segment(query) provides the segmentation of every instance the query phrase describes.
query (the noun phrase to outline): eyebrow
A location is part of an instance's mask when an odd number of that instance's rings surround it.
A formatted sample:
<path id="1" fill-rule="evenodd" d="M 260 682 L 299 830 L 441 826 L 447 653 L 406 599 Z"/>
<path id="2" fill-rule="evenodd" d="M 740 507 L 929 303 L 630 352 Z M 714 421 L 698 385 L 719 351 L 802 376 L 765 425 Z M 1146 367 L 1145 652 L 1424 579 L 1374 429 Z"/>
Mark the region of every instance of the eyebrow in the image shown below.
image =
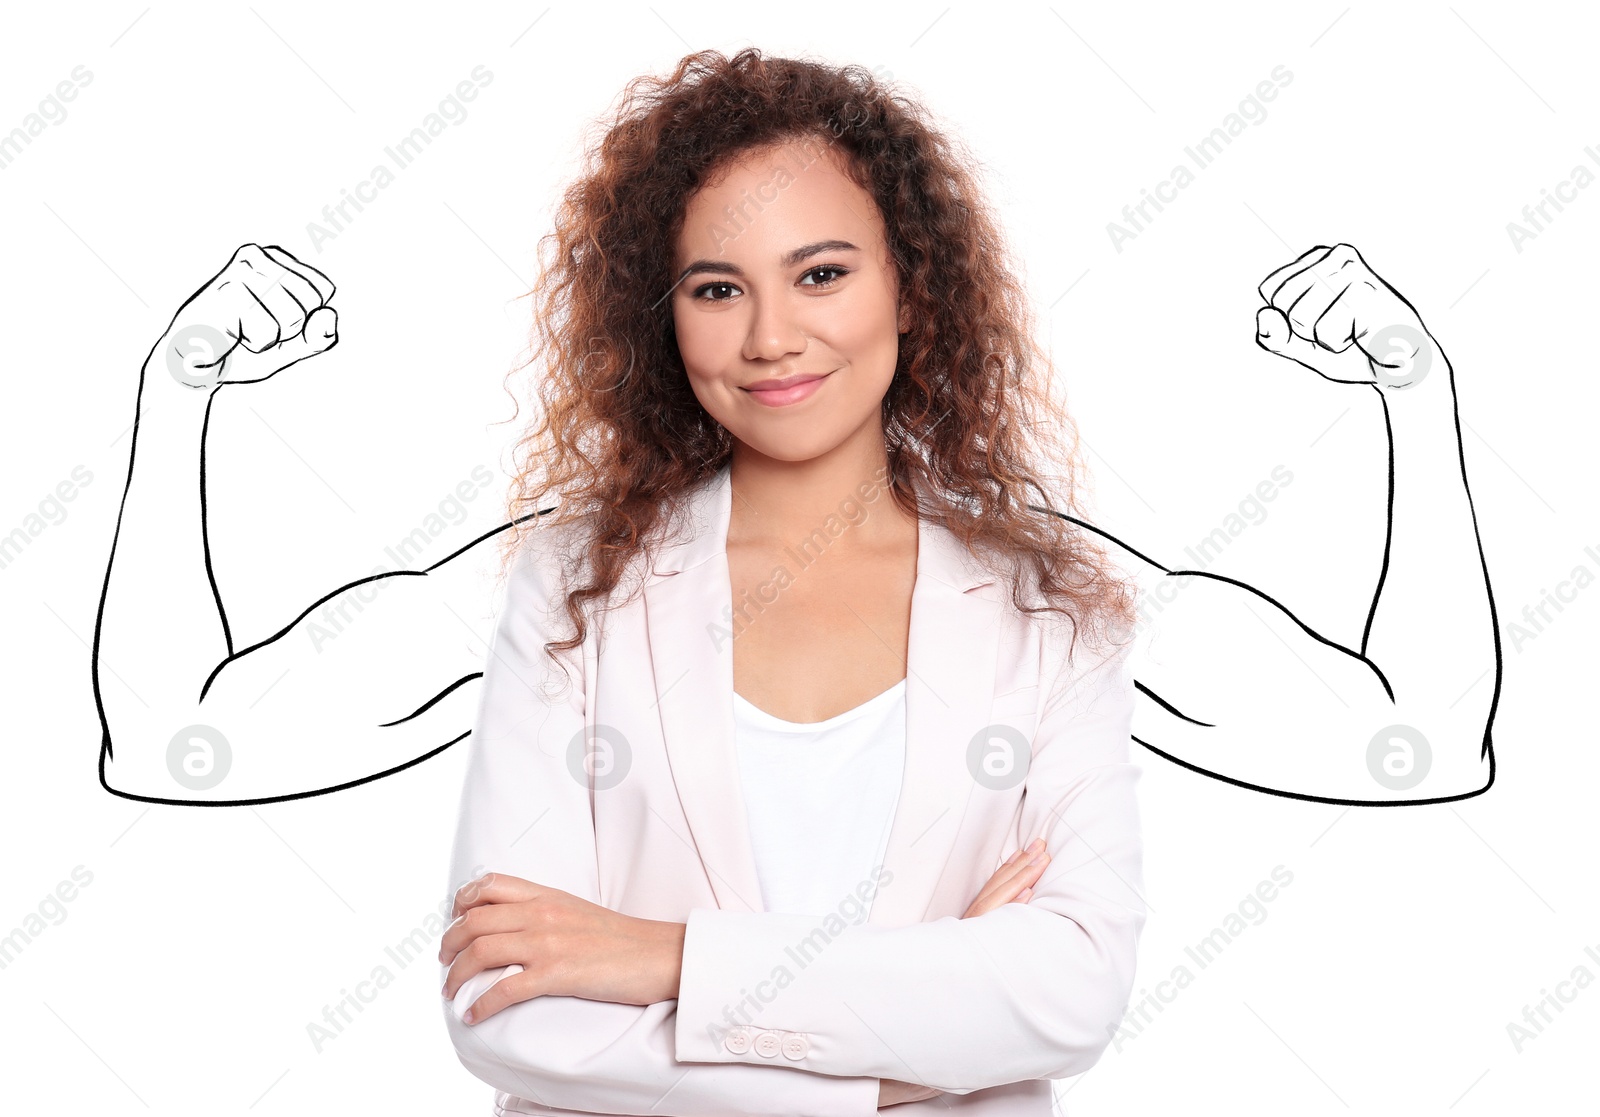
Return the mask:
<path id="1" fill-rule="evenodd" d="M 860 251 L 857 245 L 841 239 L 831 239 L 806 244 L 792 250 L 783 257 L 781 262 L 783 266 L 790 267 L 818 253 L 829 251 Z M 711 272 L 728 273 L 742 278 L 745 274 L 741 268 L 729 261 L 700 259 L 688 265 L 678 276 L 678 283 L 692 275 Z"/>

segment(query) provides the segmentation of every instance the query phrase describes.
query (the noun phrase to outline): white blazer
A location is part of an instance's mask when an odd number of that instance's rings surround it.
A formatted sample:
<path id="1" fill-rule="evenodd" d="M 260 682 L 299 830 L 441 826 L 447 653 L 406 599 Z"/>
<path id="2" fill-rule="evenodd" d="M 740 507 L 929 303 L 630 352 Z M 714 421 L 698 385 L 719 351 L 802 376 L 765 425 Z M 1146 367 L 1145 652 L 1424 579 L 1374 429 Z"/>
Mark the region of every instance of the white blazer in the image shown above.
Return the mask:
<path id="1" fill-rule="evenodd" d="M 569 633 L 564 613 L 549 612 L 559 574 L 543 535 L 533 532 L 510 577 L 485 668 L 450 867 L 451 891 L 487 871 L 510 873 L 637 917 L 687 923 L 679 998 L 641 1007 L 562 996 L 533 997 L 472 1026 L 458 1018 L 486 988 L 521 967 L 490 969 L 463 984 L 444 1016 L 462 1065 L 496 1089 L 495 1113 L 647 1113 L 688 1117 L 876 1113 L 879 1077 L 926 1083 L 948 1096 L 894 1107 L 895 1112 L 1047 1117 L 1053 1105 L 1050 1081 L 1089 1070 L 1111 1040 L 1130 996 L 1144 914 L 1136 784 L 1142 768 L 1129 761 L 1133 693 L 1126 653 L 1067 656 L 1066 627 L 1030 620 L 948 529 L 922 521 L 909 631 L 905 775 L 882 869 L 821 918 L 763 911 L 733 741 L 732 590 L 725 551 L 732 490 L 727 467 L 688 494 L 685 520 L 636 594 L 568 655 L 570 690 L 541 647 Z M 1043 834 L 1052 860 L 1031 898 L 967 920 L 959 917 L 1010 851 Z"/>

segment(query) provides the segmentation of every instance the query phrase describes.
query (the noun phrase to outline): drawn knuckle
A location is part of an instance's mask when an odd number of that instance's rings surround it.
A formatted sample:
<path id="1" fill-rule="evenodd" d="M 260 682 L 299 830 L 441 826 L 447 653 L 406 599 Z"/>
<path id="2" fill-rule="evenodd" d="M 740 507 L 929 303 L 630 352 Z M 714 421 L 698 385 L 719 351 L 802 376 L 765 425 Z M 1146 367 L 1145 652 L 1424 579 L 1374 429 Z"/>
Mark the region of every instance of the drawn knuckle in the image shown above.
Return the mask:
<path id="1" fill-rule="evenodd" d="M 1324 348 L 1334 352 L 1341 352 L 1349 346 L 1350 340 L 1346 331 L 1341 333 L 1340 326 L 1329 318 L 1325 317 L 1317 323 L 1315 330 L 1315 341 Z"/>

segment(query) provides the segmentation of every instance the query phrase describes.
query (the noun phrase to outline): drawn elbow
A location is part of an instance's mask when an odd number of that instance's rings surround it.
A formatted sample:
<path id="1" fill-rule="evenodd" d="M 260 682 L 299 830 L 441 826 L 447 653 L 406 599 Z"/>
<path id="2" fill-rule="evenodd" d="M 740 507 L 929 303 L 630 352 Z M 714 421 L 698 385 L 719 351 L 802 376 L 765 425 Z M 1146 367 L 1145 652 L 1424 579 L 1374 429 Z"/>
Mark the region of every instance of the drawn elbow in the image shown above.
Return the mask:
<path id="1" fill-rule="evenodd" d="M 1358 741 L 1364 741 L 1363 773 L 1370 787 L 1370 798 L 1382 802 L 1434 802 L 1467 798 L 1485 793 L 1493 783 L 1494 769 L 1487 712 L 1455 709 L 1446 710 L 1409 704 L 1386 711 L 1369 730 L 1356 726 Z"/>

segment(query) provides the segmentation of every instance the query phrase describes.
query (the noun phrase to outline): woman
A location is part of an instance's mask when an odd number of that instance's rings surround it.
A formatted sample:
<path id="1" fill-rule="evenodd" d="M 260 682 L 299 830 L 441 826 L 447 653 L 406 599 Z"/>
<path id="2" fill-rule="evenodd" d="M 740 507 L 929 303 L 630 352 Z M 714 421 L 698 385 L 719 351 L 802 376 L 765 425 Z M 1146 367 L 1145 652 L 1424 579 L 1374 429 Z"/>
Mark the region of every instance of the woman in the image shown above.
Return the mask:
<path id="1" fill-rule="evenodd" d="M 1126 650 L 1132 603 L 1096 545 L 1027 503 L 1071 506 L 1071 473 L 1053 490 L 1038 448 L 1064 421 L 1028 342 L 1025 301 L 962 165 L 918 115 L 842 70 L 748 53 L 690 60 L 664 85 L 636 88 L 563 208 L 538 320 L 550 369 L 512 515 L 560 497 L 559 509 L 510 540 L 515 569 L 486 670 L 452 864 L 453 881 L 490 869 L 464 887 L 442 945 L 452 1036 L 464 1065 L 501 1090 L 496 1104 L 614 1112 L 842 1113 L 972 1091 L 974 1113 L 1048 1113 L 1051 1078 L 1086 1071 L 1108 1041 L 1130 990 L 1142 905 Z"/>
<path id="2" fill-rule="evenodd" d="M 459 631 L 474 625 L 482 591 L 468 557 L 502 528 L 422 570 L 381 573 L 334 590 L 267 639 L 236 649 L 206 549 L 203 448 L 217 387 L 261 381 L 333 344 L 332 282 L 280 249 L 247 246 L 181 307 L 142 368 L 134 452 L 97 624 L 93 664 L 104 787 L 138 801 L 230 806 L 327 793 L 394 773 L 473 737 L 451 880 L 459 919 L 442 942 L 452 1038 L 474 1071 L 516 1098 L 626 1112 L 831 1112 L 908 1099 L 925 1082 L 991 1112 L 1043 1112 L 1050 1078 L 1091 1066 L 1121 1016 L 1143 911 L 1128 735 L 1162 756 L 1242 786 L 1326 802 L 1393 804 L 1463 799 L 1493 782 L 1488 733 L 1500 680 L 1493 616 L 1461 460 L 1451 368 L 1408 304 L 1345 245 L 1311 250 L 1262 283 L 1257 343 L 1334 381 L 1373 389 L 1390 435 L 1390 533 L 1358 651 L 1324 638 L 1252 588 L 1206 572 L 1169 570 L 1110 540 L 1141 588 L 1139 639 L 1127 645 L 1128 600 L 1084 524 L 1042 514 L 1073 507 L 1073 457 L 1052 442 L 1067 429 L 995 230 L 952 144 L 868 75 L 746 53 L 690 55 L 667 80 L 637 82 L 564 210 L 539 322 L 549 356 L 543 417 L 513 499 L 510 596 L 488 658 Z M 754 748 L 803 740 L 792 770 Z M 1048 861 L 1000 860 L 1038 837 Z M 761 380 L 821 376 L 775 396 Z M 852 764 L 850 781 L 824 780 L 828 760 Z"/>

